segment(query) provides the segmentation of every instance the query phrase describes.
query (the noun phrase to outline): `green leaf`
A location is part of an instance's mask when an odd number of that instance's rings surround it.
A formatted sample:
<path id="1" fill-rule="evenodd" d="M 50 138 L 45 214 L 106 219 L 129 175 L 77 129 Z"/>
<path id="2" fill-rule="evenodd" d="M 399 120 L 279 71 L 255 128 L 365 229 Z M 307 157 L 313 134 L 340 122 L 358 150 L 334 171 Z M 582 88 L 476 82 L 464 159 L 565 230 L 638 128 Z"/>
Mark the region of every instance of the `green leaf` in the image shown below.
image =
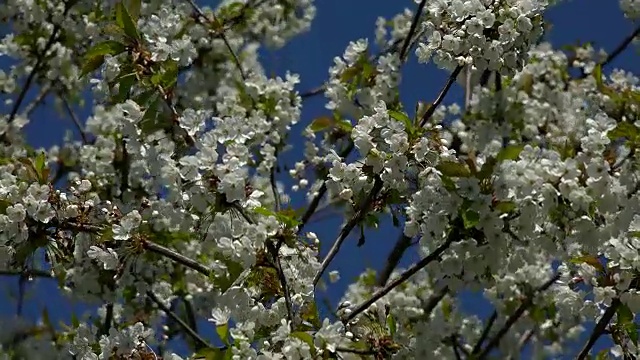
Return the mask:
<path id="1" fill-rule="evenodd" d="M 89 58 L 93 58 L 99 56 L 111 55 L 114 56 L 126 51 L 126 46 L 118 41 L 108 40 L 95 45 L 84 54 L 85 59 Z"/>
<path id="2" fill-rule="evenodd" d="M 405 114 L 401 112 L 393 110 L 389 110 L 388 112 L 390 117 L 394 119 L 403 123 L 404 123 L 406 129 L 409 130 L 412 128 L 412 122 L 410 118 Z"/>
<path id="3" fill-rule="evenodd" d="M 9 201 L 2 199 L 0 199 L 0 214 L 6 215 L 6 209 L 10 206 L 12 205 Z"/>
<path id="4" fill-rule="evenodd" d="M 482 166 L 480 170 L 476 175 L 476 177 L 480 180 L 486 179 L 490 178 L 498 161 L 494 158 L 493 157 L 489 157 Z"/>
<path id="5" fill-rule="evenodd" d="M 592 266 L 598 270 L 599 271 L 604 271 L 604 267 L 601 262 L 600 262 L 596 256 L 588 255 L 584 255 L 582 256 L 575 257 L 571 259 L 570 258 L 570 262 L 576 264 L 580 264 L 585 263 Z"/>
<path id="6" fill-rule="evenodd" d="M 473 210 L 469 209 L 468 209 L 463 212 L 462 213 L 462 217 L 465 229 L 469 229 L 474 227 L 478 224 L 480 220 L 480 216 L 479 213 Z"/>
<path id="7" fill-rule="evenodd" d="M 172 60 L 168 60 L 162 63 L 162 70 L 151 77 L 151 81 L 153 85 L 161 85 L 165 89 L 171 88 L 176 84 L 178 76 L 179 69 L 177 61 Z"/>
<path id="8" fill-rule="evenodd" d="M 79 319 L 77 317 L 75 313 L 72 313 L 71 317 L 71 321 L 73 328 L 78 328 L 80 325 Z"/>
<path id="9" fill-rule="evenodd" d="M 499 201 L 494 205 L 494 209 L 498 211 L 503 214 L 512 212 L 516 209 L 516 205 L 514 202 L 510 201 Z"/>
<path id="10" fill-rule="evenodd" d="M 221 325 L 217 325 L 216 328 L 216 332 L 218 335 L 220 339 L 225 345 L 229 346 L 229 337 L 228 339 L 229 333 L 229 329 L 228 322 L 227 324 Z"/>
<path id="11" fill-rule="evenodd" d="M 397 329 L 397 324 L 395 319 L 392 314 L 388 314 L 386 320 L 386 321 L 389 331 L 391 337 L 394 337 L 395 334 Z"/>
<path id="12" fill-rule="evenodd" d="M 128 99 L 130 91 L 133 86 L 136 82 L 137 78 L 135 73 L 131 73 L 120 77 L 116 80 L 119 84 L 118 94 L 113 98 L 114 102 L 119 103 L 123 102 Z"/>
<path id="13" fill-rule="evenodd" d="M 607 135 L 609 139 L 614 141 L 620 138 L 625 138 L 631 142 L 636 143 L 640 137 L 640 129 L 634 125 L 628 122 L 620 122 L 616 127 L 608 132 Z"/>
<path id="14" fill-rule="evenodd" d="M 330 116 L 320 116 L 314 119 L 310 125 L 309 128 L 314 132 L 319 132 L 330 128 L 335 125 L 336 122 L 334 118 Z"/>
<path id="15" fill-rule="evenodd" d="M 436 169 L 446 176 L 451 177 L 470 177 L 471 173 L 467 165 L 462 163 L 459 163 L 451 161 L 441 161 L 436 167 Z"/>
<path id="16" fill-rule="evenodd" d="M 609 349 L 604 349 L 600 351 L 595 358 L 595 360 L 604 360 L 608 359 L 608 357 Z"/>
<path id="17" fill-rule="evenodd" d="M 509 145 L 503 149 L 499 152 L 496 159 L 499 161 L 510 160 L 517 160 L 520 154 L 524 148 L 524 145 Z"/>
<path id="18" fill-rule="evenodd" d="M 636 345 L 638 344 L 638 332 L 634 321 L 635 317 L 633 313 L 626 304 L 622 303 L 616 310 L 618 323 L 617 323 L 624 331 L 632 342 Z"/>
<path id="19" fill-rule="evenodd" d="M 140 15 L 141 5 L 141 0 L 129 0 L 129 4 L 128 9 L 132 19 L 134 23 L 136 23 Z"/>
<path id="20" fill-rule="evenodd" d="M 271 210 L 265 207 L 258 207 L 254 208 L 254 211 L 259 214 L 265 216 L 274 216 L 275 218 L 275 213 Z"/>
<path id="21" fill-rule="evenodd" d="M 100 55 L 86 59 L 85 60 L 83 65 L 81 71 L 79 78 L 82 78 L 86 75 L 96 70 L 101 67 L 104 61 L 104 57 L 103 55 Z"/>
<path id="22" fill-rule="evenodd" d="M 599 64 L 594 67 L 592 74 L 595 80 L 596 80 L 597 87 L 600 91 L 603 87 L 602 65 L 600 64 Z"/>
<path id="23" fill-rule="evenodd" d="M 46 165 L 46 156 L 44 152 L 40 152 L 36 158 L 34 164 L 34 166 L 37 172 L 40 174 L 44 169 Z"/>
<path id="24" fill-rule="evenodd" d="M 129 38 L 137 40 L 141 39 L 136 27 L 136 24 L 128 10 L 124 5 L 122 1 L 121 1 L 116 4 L 116 21 L 118 25 L 124 32 Z"/>
<path id="25" fill-rule="evenodd" d="M 196 352 L 193 357 L 194 359 L 203 360 L 225 360 L 231 357 L 232 353 L 233 353 L 231 349 L 211 348 L 205 347 Z"/>
<path id="26" fill-rule="evenodd" d="M 293 332 L 289 335 L 296 338 L 297 338 L 309 345 L 309 346 L 311 350 L 311 353 L 315 358 L 316 350 L 314 343 L 314 339 L 312 335 L 306 332 L 300 331 L 296 331 L 298 332 Z"/>
<path id="27" fill-rule="evenodd" d="M 302 320 L 307 321 L 317 329 L 319 329 L 322 325 L 316 303 L 313 301 L 303 307 L 300 315 Z"/>

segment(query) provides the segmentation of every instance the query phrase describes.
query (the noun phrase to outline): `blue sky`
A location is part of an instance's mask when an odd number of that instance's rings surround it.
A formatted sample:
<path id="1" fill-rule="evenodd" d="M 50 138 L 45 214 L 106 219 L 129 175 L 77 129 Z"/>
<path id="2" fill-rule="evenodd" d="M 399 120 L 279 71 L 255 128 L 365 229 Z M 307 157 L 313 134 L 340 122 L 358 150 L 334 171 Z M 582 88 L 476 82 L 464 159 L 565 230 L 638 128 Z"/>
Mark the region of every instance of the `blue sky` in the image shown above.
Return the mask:
<path id="1" fill-rule="evenodd" d="M 269 72 L 284 75 L 287 70 L 301 75 L 300 92 L 315 88 L 325 80 L 334 57 L 342 54 L 349 41 L 365 37 L 373 38 L 376 18 L 380 16 L 390 17 L 400 12 L 406 7 L 415 8 L 413 1 L 405 0 L 388 1 L 380 0 L 361 1 L 323 0 L 317 2 L 317 13 L 311 31 L 294 39 L 284 48 L 274 52 L 264 51 L 263 58 Z M 574 44 L 579 40 L 592 42 L 596 48 L 612 49 L 633 30 L 634 24 L 624 18 L 615 0 L 573 0 L 565 1 L 548 12 L 548 20 L 554 25 L 548 37 L 555 46 Z M 378 231 L 369 231 L 365 246 L 356 248 L 357 234 L 347 241 L 328 270 L 340 269 L 342 279 L 325 294 L 334 305 L 348 284 L 367 267 L 378 269 L 382 266 L 399 233 L 399 229 L 393 228 L 390 221 L 385 221 Z M 432 101 L 449 75 L 432 65 L 419 65 L 413 56 L 404 68 L 401 89 L 401 97 L 407 109 L 413 109 L 417 100 Z M 38 317 L 43 306 L 48 306 L 52 319 L 69 319 L 70 310 L 85 308 L 68 302 L 58 295 L 54 283 L 42 279 L 31 283 L 24 312 L 30 317 Z M 36 110 L 27 129 L 27 141 L 35 147 L 47 147 L 60 142 L 66 130 L 74 129 L 69 118 L 54 115 L 48 107 Z M 299 131 L 314 118 L 329 113 L 324 108 L 326 101 L 323 95 L 305 100 L 301 124 L 293 129 Z M 16 301 L 11 300 L 10 292 L 17 292 L 17 279 L 2 278 L 0 289 L 0 316 L 14 314 Z M 307 231 L 315 231 L 321 239 L 332 241 L 338 233 L 342 221 L 341 217 L 333 217 L 307 226 Z M 608 68 L 618 67 L 640 73 L 637 49 L 630 48 Z M 484 305 L 477 296 L 468 295 L 462 298 L 465 308 L 487 317 L 492 310 Z M 462 92 L 455 84 L 445 103 L 462 100 Z M 281 163 L 291 165 L 298 159 L 296 151 L 283 155 Z M 417 254 L 410 250 L 400 264 L 406 267 L 417 259 Z M 9 62 L 0 57 L 0 66 L 5 69 Z M 294 196 L 294 206 L 301 206 L 300 197 Z M 85 119 L 88 113 L 85 109 L 78 112 Z M 198 1 L 202 4 L 216 4 L 217 1 Z M 29 96 L 36 94 L 34 89 Z"/>

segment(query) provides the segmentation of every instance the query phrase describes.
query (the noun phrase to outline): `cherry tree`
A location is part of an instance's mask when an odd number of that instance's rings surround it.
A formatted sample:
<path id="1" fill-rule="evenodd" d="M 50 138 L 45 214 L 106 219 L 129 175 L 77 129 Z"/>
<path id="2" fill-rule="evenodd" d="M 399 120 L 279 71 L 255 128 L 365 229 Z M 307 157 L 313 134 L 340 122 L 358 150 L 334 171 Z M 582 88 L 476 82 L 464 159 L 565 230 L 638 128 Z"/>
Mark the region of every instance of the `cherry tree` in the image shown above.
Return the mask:
<path id="1" fill-rule="evenodd" d="M 608 356 L 632 359 L 640 354 L 635 316 L 640 309 L 640 160 L 635 155 L 640 143 L 640 90 L 637 77 L 627 71 L 608 68 L 611 61 L 634 42 L 640 27 L 607 54 L 587 44 L 559 51 L 544 41 L 545 12 L 556 0 L 416 0 L 396 16 L 375 22 L 375 39 L 355 39 L 334 62 L 322 87 L 301 93 L 298 74 L 268 77 L 257 53 L 263 47 L 278 48 L 310 28 L 316 11 L 312 0 L 227 0 L 213 10 L 190 0 L 4 0 L 0 13 L 8 33 L 0 41 L 0 55 L 12 58 L 15 65 L 0 71 L 0 88 L 10 109 L 0 120 L 0 275 L 20 277 L 20 284 L 33 277 L 50 278 L 68 298 L 98 306 L 98 317 L 75 316 L 63 325 L 53 323 L 45 311 L 38 323 L 4 322 L 0 334 L 0 359 L 509 359 L 524 356 L 539 358 Z M 364 231 L 384 219 L 391 218 L 398 229 L 394 250 L 375 259 L 381 271 L 366 270 L 346 291 L 338 308 L 325 315 L 316 291 L 340 277 L 332 262 L 346 241 L 364 241 Z M 72 119 L 80 136 L 48 149 L 35 149 L 26 142 L 23 129 L 44 99 L 54 99 L 54 108 Z M 436 98 L 404 105 L 399 97 L 402 68 L 410 57 L 451 74 Z M 306 227 L 320 208 L 337 209 L 344 219 L 335 239 L 320 237 Z M 303 125 L 302 141 L 290 141 L 308 97 L 325 96 L 328 114 Z M 460 294 L 467 290 L 480 291 L 493 308 L 487 319 L 461 309 Z M 631 22 L 640 18 L 639 0 L 620 0 L 619 5 Z M 200 318 L 215 325 L 217 341 L 211 342 L 197 327 Z M 288 171 L 278 172 L 280 156 L 292 152 L 298 160 Z M 407 251 L 417 251 L 421 259 L 404 270 L 397 266 Z M 181 335 L 191 353 L 181 358 L 169 343 Z M 445 100 L 453 85 L 465 88 L 463 104 Z M 73 109 L 89 97 L 92 116 L 82 120 Z M 304 194 L 307 202 L 299 206 L 290 200 L 293 193 Z M 596 353 L 594 343 L 606 336 L 608 347 Z"/>

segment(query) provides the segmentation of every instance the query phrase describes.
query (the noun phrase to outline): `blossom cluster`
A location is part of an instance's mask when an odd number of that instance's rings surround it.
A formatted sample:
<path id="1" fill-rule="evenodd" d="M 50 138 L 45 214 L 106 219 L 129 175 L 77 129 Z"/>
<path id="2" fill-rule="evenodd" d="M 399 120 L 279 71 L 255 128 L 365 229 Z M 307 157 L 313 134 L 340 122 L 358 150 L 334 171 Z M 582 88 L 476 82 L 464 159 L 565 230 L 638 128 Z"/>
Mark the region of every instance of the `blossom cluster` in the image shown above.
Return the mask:
<path id="1" fill-rule="evenodd" d="M 560 52 L 547 43 L 538 44 L 544 25 L 543 13 L 553 0 L 438 0 L 375 22 L 375 42 L 381 52 L 376 55 L 367 38 L 351 42 L 329 70 L 329 78 L 322 90 L 329 113 L 304 124 L 304 144 L 290 141 L 303 117 L 304 96 L 298 92 L 300 75 L 267 76 L 259 55 L 262 47 L 280 47 L 309 28 L 316 10 L 312 0 L 228 0 L 211 10 L 188 0 L 114 2 L 8 0 L 0 6 L 0 18 L 9 19 L 12 32 L 0 39 L 0 54 L 16 61 L 9 70 L 0 70 L 0 89 L 10 110 L 0 121 L 0 276 L 18 275 L 21 291 L 35 276 L 57 281 L 62 296 L 97 308 L 96 313 L 75 316 L 61 327 L 51 322 L 47 308 L 36 325 L 14 320 L 0 331 L 0 358 L 120 359 L 137 358 L 313 359 L 342 358 L 457 359 L 461 356 L 518 358 L 527 345 L 535 358 L 554 358 L 566 353 L 586 337 L 603 336 L 590 323 L 608 320 L 613 345 L 605 351 L 618 358 L 640 356 L 633 320 L 640 309 L 640 206 L 640 179 L 636 154 L 640 146 L 640 80 L 628 70 L 605 70 L 611 59 L 587 45 Z M 360 228 L 361 244 L 371 224 L 377 225 L 390 213 L 400 239 L 382 271 L 367 270 L 349 285 L 333 317 L 326 316 L 319 299 L 326 272 L 331 286 L 344 282 L 331 260 L 353 229 Z M 449 87 L 431 105 L 420 104 L 412 115 L 400 101 L 401 68 L 410 55 L 448 70 L 466 65 L 472 72 L 496 71 L 495 83 L 471 89 L 464 108 L 455 103 L 442 104 Z M 81 136 L 45 150 L 28 147 L 24 130 L 42 100 L 51 96 L 74 122 Z M 318 209 L 347 203 L 337 242 L 306 228 Z M 469 292 L 495 311 L 490 318 L 480 317 L 464 304 Z M 397 268 L 402 254 L 415 246 L 421 261 L 406 269 Z M 73 106 L 91 90 L 90 116 L 80 120 Z M 627 18 L 638 17 L 637 0 L 619 2 Z M 286 191 L 291 181 L 310 203 L 299 205 Z M 215 328 L 216 345 L 202 335 L 201 319 Z M 185 340 L 189 354 L 173 353 L 174 340 Z M 287 151 L 295 160 L 282 177 L 280 171 Z M 29 103 L 29 86 L 37 86 L 42 93 Z"/>

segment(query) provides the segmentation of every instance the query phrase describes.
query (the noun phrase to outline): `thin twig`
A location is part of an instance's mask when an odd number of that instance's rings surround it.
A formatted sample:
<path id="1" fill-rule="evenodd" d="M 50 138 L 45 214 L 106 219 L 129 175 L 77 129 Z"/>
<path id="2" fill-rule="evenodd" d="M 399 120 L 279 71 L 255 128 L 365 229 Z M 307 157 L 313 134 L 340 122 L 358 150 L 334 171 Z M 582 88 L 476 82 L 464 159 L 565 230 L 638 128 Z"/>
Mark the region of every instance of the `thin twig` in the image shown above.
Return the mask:
<path id="1" fill-rule="evenodd" d="M 24 112 L 28 118 L 31 115 L 44 100 L 51 90 L 52 86 L 49 84 L 47 84 L 42 86 L 40 91 L 37 97 L 25 107 Z"/>
<path id="2" fill-rule="evenodd" d="M 463 66 L 458 65 L 450 75 L 442 90 L 441 90 L 433 104 L 429 106 L 419 123 L 422 128 L 435 112 L 437 108 L 442 102 L 451 87 L 456 80 L 463 67 Z"/>
<path id="3" fill-rule="evenodd" d="M 621 301 L 617 298 L 613 299 L 611 304 L 606 310 L 599 321 L 595 326 L 587 342 L 584 346 L 580 352 L 576 357 L 576 360 L 582 360 L 588 357 L 589 353 L 591 349 L 600 337 L 605 331 L 607 326 L 615 314 L 618 308 L 621 304 Z"/>
<path id="4" fill-rule="evenodd" d="M 313 284 L 315 286 L 339 250 L 343 242 L 347 238 L 351 231 L 362 219 L 369 210 L 371 204 L 376 196 L 383 187 L 383 182 L 379 176 L 376 176 L 373 187 L 371 191 L 359 207 L 358 209 L 343 227 L 328 253 L 322 262 L 319 270 L 314 277 Z"/>
<path id="5" fill-rule="evenodd" d="M 354 308 L 351 312 L 348 313 L 344 320 L 346 322 L 353 320 L 356 316 L 365 310 L 379 299 L 381 298 L 432 262 L 440 258 L 442 254 L 454 241 L 458 240 L 459 232 L 456 226 L 451 231 L 445 242 L 437 248 L 433 252 L 411 267 L 383 288 L 375 292 L 370 298 Z"/>
<path id="6" fill-rule="evenodd" d="M 230 53 L 231 54 L 237 68 L 238 69 L 243 80 L 246 80 L 246 75 L 240 62 L 239 59 L 235 53 L 224 33 L 224 29 L 221 30 L 220 36 Z M 197 14 L 210 25 L 212 25 L 211 19 L 209 19 L 199 6 L 196 4 L 194 0 L 187 0 Z M 217 30 L 217 24 L 220 24 L 214 12 L 212 12 L 213 20 L 215 26 Z"/>
<path id="7" fill-rule="evenodd" d="M 213 270 L 205 266 L 194 260 L 165 247 L 150 241 L 144 241 L 142 244 L 145 249 L 162 255 L 204 275 L 209 276 Z"/>
<path id="8" fill-rule="evenodd" d="M 510 329 L 522 316 L 533 304 L 534 297 L 540 293 L 545 291 L 549 288 L 559 279 L 561 274 L 559 272 L 537 289 L 530 296 L 526 298 L 511 316 L 507 319 L 505 323 L 491 339 L 488 344 L 478 355 L 477 359 L 485 359 L 494 348 L 498 346 L 500 342 Z"/>
<path id="9" fill-rule="evenodd" d="M 497 319 L 498 313 L 494 309 L 494 311 L 488 320 L 479 339 L 477 341 L 472 350 L 472 353 L 475 354 L 479 353 L 483 344 L 487 338 L 493 325 Z"/>
<path id="10" fill-rule="evenodd" d="M 300 235 L 303 229 L 315 212 L 319 206 L 320 202 L 327 190 L 326 181 L 325 177 L 321 186 L 312 200 L 309 206 L 305 212 L 302 216 L 300 220 L 300 224 L 298 227 L 298 235 Z M 340 158 L 345 158 L 353 151 L 354 147 L 354 143 L 351 141 L 349 141 L 348 146 L 339 153 Z"/>
<path id="11" fill-rule="evenodd" d="M 426 4 L 426 0 L 422 0 L 420 3 L 412 21 L 408 35 L 405 37 L 404 42 L 399 55 L 400 59 L 404 60 L 410 46 L 412 38 L 415 33 L 418 24 L 423 11 Z"/>
<path id="12" fill-rule="evenodd" d="M 290 293 L 287 282 L 286 277 L 283 271 L 281 261 L 279 255 L 279 245 L 277 248 L 273 242 L 268 242 L 267 247 L 274 261 L 277 273 L 284 295 L 288 318 L 291 323 L 291 328 L 296 328 L 297 320 L 294 313 Z"/>
<path id="13" fill-rule="evenodd" d="M 89 144 L 89 141 L 87 135 L 82 127 L 82 126 L 79 119 L 76 114 L 75 114 L 66 97 L 63 95 L 61 99 L 69 115 L 78 131 L 79 132 L 83 142 L 84 145 Z"/>
<path id="14" fill-rule="evenodd" d="M 640 26 L 637 26 L 631 34 L 624 38 L 620 44 L 609 54 L 608 54 L 606 59 L 600 63 L 601 67 L 604 67 L 609 64 L 616 59 L 619 55 L 623 53 L 629 45 L 633 42 L 634 38 L 640 35 Z M 589 74 L 583 71 L 579 78 L 583 79 L 589 76 Z"/>
<path id="15" fill-rule="evenodd" d="M 154 293 L 150 291 L 147 291 L 147 296 L 163 311 L 183 328 L 185 332 L 191 336 L 196 342 L 207 348 L 215 348 L 210 344 L 204 339 L 192 328 L 174 312 L 162 303 Z"/>
<path id="16" fill-rule="evenodd" d="M 376 282 L 376 285 L 381 287 L 385 285 L 393 272 L 400 261 L 404 253 L 412 244 L 411 238 L 401 233 L 394 247 L 387 258 L 387 262 L 384 268 L 380 273 Z"/>
<path id="17" fill-rule="evenodd" d="M 31 277 L 50 278 L 54 278 L 52 274 L 46 271 L 34 269 L 19 270 L 5 269 L 0 269 L 0 276 L 26 276 L 27 278 Z"/>
<path id="18" fill-rule="evenodd" d="M 623 40 L 607 57 L 602 63 L 603 67 L 607 65 L 614 60 L 618 56 L 633 42 L 634 38 L 640 35 L 640 26 L 638 26 L 630 35 L 623 39 Z"/>

